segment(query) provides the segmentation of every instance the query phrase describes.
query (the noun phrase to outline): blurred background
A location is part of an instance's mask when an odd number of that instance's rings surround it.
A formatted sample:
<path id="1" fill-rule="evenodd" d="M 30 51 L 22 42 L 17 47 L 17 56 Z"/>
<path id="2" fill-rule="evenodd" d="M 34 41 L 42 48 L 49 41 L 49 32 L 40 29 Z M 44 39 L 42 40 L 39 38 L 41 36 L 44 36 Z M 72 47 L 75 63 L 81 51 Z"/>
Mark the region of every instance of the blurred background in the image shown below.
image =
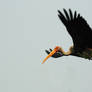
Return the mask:
<path id="1" fill-rule="evenodd" d="M 92 1 L 90 0 L 0 0 L 0 92 L 91 92 L 92 90 L 92 61 L 90 60 L 85 59 L 72 56 L 57 58 L 58 59 L 50 58 L 49 58 L 45 64 L 40 64 L 47 55 L 45 52 L 45 49 L 53 48 L 57 45 L 62 47 L 67 52 L 69 48 L 72 44 L 73 45 L 71 37 L 69 35 L 66 30 L 64 26 L 59 19 L 57 15 L 58 14 L 57 10 L 59 9 L 59 10 L 63 11 L 63 7 L 64 8 L 68 10 L 70 8 L 74 12 L 75 10 L 83 16 L 87 21 L 90 26 L 92 26 L 92 14 L 91 10 L 92 6 Z"/>

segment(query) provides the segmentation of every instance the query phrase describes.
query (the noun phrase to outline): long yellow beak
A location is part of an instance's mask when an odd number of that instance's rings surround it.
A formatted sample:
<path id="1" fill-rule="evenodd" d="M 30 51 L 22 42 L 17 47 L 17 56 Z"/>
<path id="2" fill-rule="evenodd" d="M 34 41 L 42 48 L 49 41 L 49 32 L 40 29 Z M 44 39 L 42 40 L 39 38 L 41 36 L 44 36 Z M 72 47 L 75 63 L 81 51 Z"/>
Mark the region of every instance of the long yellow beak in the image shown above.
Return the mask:
<path id="1" fill-rule="evenodd" d="M 44 59 L 42 63 L 43 65 L 45 62 L 45 61 L 58 51 L 60 47 L 58 46 L 56 46 L 56 48 Z"/>

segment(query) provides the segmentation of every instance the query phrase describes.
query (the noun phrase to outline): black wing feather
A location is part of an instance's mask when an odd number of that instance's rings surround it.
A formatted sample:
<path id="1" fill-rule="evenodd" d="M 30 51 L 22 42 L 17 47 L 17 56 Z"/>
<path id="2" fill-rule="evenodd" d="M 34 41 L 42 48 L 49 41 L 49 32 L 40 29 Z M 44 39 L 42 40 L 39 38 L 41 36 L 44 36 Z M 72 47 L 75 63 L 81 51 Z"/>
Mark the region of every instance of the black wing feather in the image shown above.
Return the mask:
<path id="1" fill-rule="evenodd" d="M 74 14 L 74 18 L 72 12 L 69 8 L 69 15 L 65 9 L 64 8 L 64 12 L 66 16 L 66 19 L 65 16 L 64 17 L 63 13 L 61 13 L 58 9 L 59 14 L 60 15 L 58 15 L 60 19 L 65 26 L 68 32 L 71 36 L 73 40 L 74 46 L 75 49 L 79 49 L 92 48 L 92 30 L 87 23 L 85 19 L 81 16 L 80 15 L 79 13 L 78 16 L 75 10 Z"/>
<path id="2" fill-rule="evenodd" d="M 71 9 L 69 9 L 70 17 L 72 21 L 73 19 L 73 17 Z"/>
<path id="3" fill-rule="evenodd" d="M 76 11 L 75 10 L 74 17 L 75 20 L 77 15 Z"/>
<path id="4" fill-rule="evenodd" d="M 66 16 L 66 18 L 69 22 L 69 18 L 70 19 L 68 14 L 66 10 L 64 9 L 63 9 Z"/>
<path id="5" fill-rule="evenodd" d="M 60 15 L 58 15 L 60 19 L 65 26 L 67 25 L 67 21 L 64 15 L 58 10 L 59 14 Z"/>

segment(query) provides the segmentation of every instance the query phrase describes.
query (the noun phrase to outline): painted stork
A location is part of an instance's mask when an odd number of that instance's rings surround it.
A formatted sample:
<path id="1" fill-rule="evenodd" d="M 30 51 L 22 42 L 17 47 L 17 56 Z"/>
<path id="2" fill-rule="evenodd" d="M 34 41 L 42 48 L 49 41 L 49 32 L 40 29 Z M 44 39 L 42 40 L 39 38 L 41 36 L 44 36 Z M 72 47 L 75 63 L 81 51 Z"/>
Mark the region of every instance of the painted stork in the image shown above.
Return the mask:
<path id="1" fill-rule="evenodd" d="M 67 32 L 69 33 L 71 37 L 73 42 L 73 46 L 70 47 L 68 52 L 65 52 L 60 46 L 56 46 L 53 51 L 52 49 L 49 50 L 45 50 L 48 55 L 43 61 L 42 64 L 50 57 L 56 58 L 64 56 L 68 56 L 71 55 L 84 58 L 87 59 L 92 59 L 92 30 L 85 19 L 78 13 L 75 11 L 74 14 L 72 12 L 70 8 L 68 13 L 66 9 L 63 9 L 64 13 L 64 15 L 59 9 L 58 12 L 58 16 L 59 18 L 66 28 Z"/>

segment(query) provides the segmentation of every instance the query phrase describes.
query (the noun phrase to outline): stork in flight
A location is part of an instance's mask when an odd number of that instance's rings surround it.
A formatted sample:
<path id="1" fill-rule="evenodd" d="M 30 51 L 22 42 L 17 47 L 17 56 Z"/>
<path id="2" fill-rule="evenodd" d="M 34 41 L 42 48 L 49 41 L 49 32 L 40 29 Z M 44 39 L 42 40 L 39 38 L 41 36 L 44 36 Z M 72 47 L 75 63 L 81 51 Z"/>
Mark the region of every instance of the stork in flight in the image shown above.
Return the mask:
<path id="1" fill-rule="evenodd" d="M 78 13 L 78 15 L 76 11 L 75 10 L 74 15 L 71 10 L 70 8 L 68 13 L 65 8 L 64 10 L 63 8 L 64 14 L 58 10 L 58 16 L 59 18 L 66 28 L 67 32 L 69 33 L 71 37 L 73 42 L 73 46 L 70 47 L 68 52 L 65 52 L 60 46 L 56 46 L 53 51 L 52 49 L 49 50 L 45 50 L 48 55 L 43 61 L 42 64 L 50 57 L 56 58 L 64 56 L 68 56 L 71 55 L 81 57 L 87 59 L 92 59 L 92 30 L 85 19 Z"/>

